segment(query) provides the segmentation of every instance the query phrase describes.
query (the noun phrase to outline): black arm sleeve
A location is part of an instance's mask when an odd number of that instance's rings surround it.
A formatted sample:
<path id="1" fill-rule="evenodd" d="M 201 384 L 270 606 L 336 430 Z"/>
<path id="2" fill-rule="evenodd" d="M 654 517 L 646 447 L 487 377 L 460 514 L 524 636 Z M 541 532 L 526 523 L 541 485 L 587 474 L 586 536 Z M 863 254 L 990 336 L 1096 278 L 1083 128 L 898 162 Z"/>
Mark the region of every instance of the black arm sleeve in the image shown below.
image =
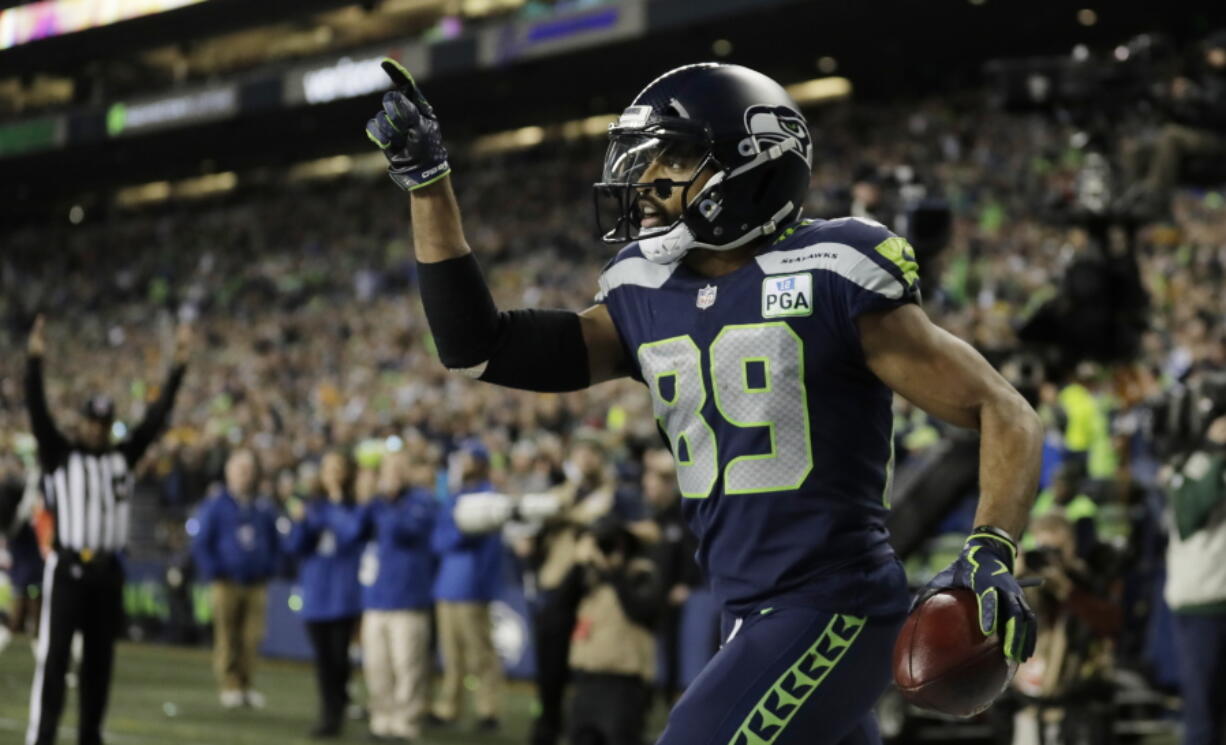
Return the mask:
<path id="1" fill-rule="evenodd" d="M 171 411 L 175 397 L 185 375 L 185 366 L 178 364 L 173 366 L 158 398 L 148 409 L 144 418 L 127 439 L 119 445 L 119 449 L 129 465 L 135 465 L 165 425 Z"/>
<path id="2" fill-rule="evenodd" d="M 41 357 L 31 356 L 27 361 L 25 384 L 25 396 L 33 433 L 37 442 L 40 462 L 44 465 L 44 470 L 48 470 L 64 456 L 68 449 L 67 441 L 57 428 L 50 414 L 45 395 Z"/>
<path id="3" fill-rule="evenodd" d="M 570 311 L 525 309 L 499 313 L 499 332 L 487 366 L 479 376 L 481 380 L 509 387 L 544 392 L 564 392 L 584 389 L 590 385 L 590 373 L 587 352 L 578 314 Z"/>
<path id="4" fill-rule="evenodd" d="M 484 381 L 515 388 L 544 392 L 576 391 L 591 385 L 588 358 L 578 313 L 558 310 L 518 310 L 499 313 L 472 253 L 454 259 L 418 265 L 421 298 L 441 361 L 448 369 L 461 370 Z"/>

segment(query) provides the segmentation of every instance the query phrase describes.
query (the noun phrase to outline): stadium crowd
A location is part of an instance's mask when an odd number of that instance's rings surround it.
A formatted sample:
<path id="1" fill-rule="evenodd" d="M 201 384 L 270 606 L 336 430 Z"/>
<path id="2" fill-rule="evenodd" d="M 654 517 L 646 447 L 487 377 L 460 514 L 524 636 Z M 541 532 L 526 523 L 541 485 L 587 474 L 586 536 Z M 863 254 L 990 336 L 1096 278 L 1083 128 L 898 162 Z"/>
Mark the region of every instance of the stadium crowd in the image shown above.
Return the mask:
<path id="1" fill-rule="evenodd" d="M 0 255 L 0 318 L 9 349 L 19 349 L 35 312 L 48 313 L 48 395 L 54 411 L 68 413 L 97 391 L 116 395 L 121 420 L 133 421 L 156 394 L 160 356 L 178 319 L 194 320 L 200 340 L 169 431 L 153 448 L 139 477 L 157 529 L 134 533 L 133 553 L 162 557 L 186 551 L 188 519 L 230 479 L 225 463 L 237 452 L 254 454 L 252 494 L 268 498 L 274 515 L 302 526 L 357 519 L 356 511 L 409 488 L 452 495 L 471 476 L 467 489 L 529 495 L 580 481 L 582 442 L 598 441 L 594 456 L 609 475 L 607 512 L 630 524 L 654 514 L 641 486 L 659 441 L 648 398 L 637 383 L 624 379 L 575 394 L 547 395 L 504 390 L 445 373 L 438 362 L 418 303 L 404 196 L 384 182 L 349 179 L 249 190 L 200 203 L 176 203 L 87 222 L 7 230 Z M 1018 351 L 1017 324 L 1052 294 L 1066 268 L 1095 248 L 1083 226 L 1039 219 L 1048 203 L 1073 189 L 1087 156 L 1073 125 L 1050 117 L 986 112 L 979 96 L 888 106 L 834 105 L 813 116 L 816 170 L 809 214 L 831 214 L 856 198 L 847 188 L 867 162 L 881 175 L 910 171 L 947 195 L 954 219 L 948 248 L 922 270 L 933 288 L 924 302 L 935 321 L 1000 361 Z M 1094 623 L 1095 652 L 1144 669 L 1144 632 L 1162 565 L 1161 493 L 1152 441 L 1144 434 L 1152 401 L 1196 367 L 1226 365 L 1226 297 L 1219 291 L 1226 264 L 1226 201 L 1219 191 L 1183 190 L 1174 199 L 1172 219 L 1146 226 L 1137 236 L 1138 268 L 1150 301 L 1139 359 L 1031 381 L 1051 432 L 1044 487 L 1075 523 L 1072 500 L 1086 494 L 1098 537 L 1135 558 L 1124 585 L 1095 586 L 1093 592 L 1123 604 L 1134 638 L 1118 638 L 1119 622 Z M 472 242 L 500 306 L 581 308 L 590 304 L 601 265 L 612 255 L 593 238 L 587 191 L 599 168 L 598 144 L 545 145 L 522 153 L 457 160 L 456 181 Z M 21 354 L 0 355 L 0 477 L 19 483 L 32 448 L 21 390 Z M 899 469 L 941 440 L 948 429 L 897 402 Z M 354 515 L 324 516 L 330 457 L 353 460 L 353 478 L 332 501 L 353 505 Z M 543 574 L 540 548 L 528 534 L 508 538 L 514 554 Z M 1053 696 L 1072 684 L 1022 676 L 1034 701 Z M 481 460 L 486 473 L 446 476 L 454 453 Z M 1067 545 L 1065 525 L 1048 519 L 1046 534 L 1057 551 Z M 686 579 L 660 591 L 679 604 L 696 580 Z M 568 563 L 599 566 L 591 547 L 575 547 Z M 497 704 L 477 702 L 483 723 L 496 726 Z M 380 476 L 382 464 L 405 459 L 404 473 Z M 455 717 L 454 703 L 435 703 L 435 719 Z M 657 622 L 626 608 L 632 626 Z M 389 734 L 415 735 L 408 725 L 388 724 Z M 338 693 L 329 688 L 327 716 L 335 716 Z M 304 533 L 294 540 L 305 557 L 312 546 Z M 465 645 L 444 637 L 444 655 Z M 360 614 L 360 599 L 340 616 Z"/>

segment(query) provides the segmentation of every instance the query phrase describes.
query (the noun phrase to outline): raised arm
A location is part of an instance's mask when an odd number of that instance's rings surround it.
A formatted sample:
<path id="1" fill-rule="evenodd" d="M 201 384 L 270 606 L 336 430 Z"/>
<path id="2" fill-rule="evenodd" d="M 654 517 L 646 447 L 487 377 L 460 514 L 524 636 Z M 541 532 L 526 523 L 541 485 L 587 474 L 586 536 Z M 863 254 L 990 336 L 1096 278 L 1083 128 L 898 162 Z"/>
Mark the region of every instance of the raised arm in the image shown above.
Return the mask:
<path id="1" fill-rule="evenodd" d="M 37 442 L 39 458 L 45 467 L 57 462 L 68 449 L 68 443 L 56 426 L 47 404 L 43 376 L 43 362 L 45 351 L 44 328 L 45 318 L 40 314 L 36 317 L 28 339 L 28 352 L 25 381 L 25 397 L 32 430 Z"/>
<path id="2" fill-rule="evenodd" d="M 888 386 L 924 410 L 948 422 L 980 431 L 980 496 L 975 518 L 976 528 L 967 541 L 961 556 L 930 583 L 927 593 L 959 587 L 972 589 L 979 600 L 981 628 L 986 635 L 1001 630 L 1006 657 L 1024 661 L 1034 651 L 1035 620 L 1012 573 L 1016 563 L 1016 542 L 1025 526 L 1037 487 L 1042 443 L 1042 426 L 1036 413 L 1017 391 L 969 345 L 933 324 L 917 305 L 906 305 L 881 313 L 868 313 L 857 320 L 867 366 Z"/>
<path id="3" fill-rule="evenodd" d="M 389 58 L 382 65 L 396 88 L 384 96 L 382 110 L 367 123 L 367 135 L 386 155 L 392 180 L 411 194 L 411 214 L 422 301 L 443 365 L 479 379 L 509 387 L 550 392 L 578 390 L 626 374 L 626 366 L 614 323 L 601 305 L 580 313 L 558 310 L 518 310 L 499 312 L 465 238 L 437 116 L 406 69 Z"/>
<path id="4" fill-rule="evenodd" d="M 191 340 L 190 326 L 182 323 L 177 330 L 173 364 L 167 378 L 163 384 L 159 397 L 148 409 L 143 419 L 119 448 L 129 465 L 135 465 L 164 427 L 173 407 L 174 400 L 180 387 L 185 373 Z"/>

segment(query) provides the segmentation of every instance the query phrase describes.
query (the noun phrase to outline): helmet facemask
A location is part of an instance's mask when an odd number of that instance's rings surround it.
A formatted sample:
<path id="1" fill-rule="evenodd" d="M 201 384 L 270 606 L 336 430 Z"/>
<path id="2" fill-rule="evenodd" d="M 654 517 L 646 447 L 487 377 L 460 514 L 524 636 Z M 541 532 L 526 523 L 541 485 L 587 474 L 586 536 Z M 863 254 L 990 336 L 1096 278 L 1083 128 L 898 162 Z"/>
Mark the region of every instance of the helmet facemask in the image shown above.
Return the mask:
<path id="1" fill-rule="evenodd" d="M 717 181 L 721 169 L 713 154 L 710 138 L 704 129 L 684 120 L 672 122 L 672 126 L 657 124 L 644 128 L 612 128 L 601 180 L 594 188 L 597 221 L 602 240 L 607 243 L 623 243 L 633 241 L 652 243 L 667 236 L 688 235 L 687 244 L 694 239 L 686 221 L 708 187 L 695 188 L 700 176 L 713 167 L 716 173 L 708 182 Z M 657 218 L 649 213 L 671 197 L 676 189 L 680 190 L 682 210 L 669 222 L 661 210 Z M 644 228 L 643 222 L 658 222 Z"/>

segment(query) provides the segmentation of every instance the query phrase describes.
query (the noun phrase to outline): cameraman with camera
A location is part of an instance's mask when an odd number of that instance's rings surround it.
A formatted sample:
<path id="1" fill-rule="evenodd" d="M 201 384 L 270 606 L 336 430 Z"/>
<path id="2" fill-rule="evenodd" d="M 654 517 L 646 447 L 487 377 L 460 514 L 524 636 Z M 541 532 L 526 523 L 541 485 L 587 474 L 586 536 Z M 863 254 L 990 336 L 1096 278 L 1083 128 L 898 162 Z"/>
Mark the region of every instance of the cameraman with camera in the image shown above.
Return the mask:
<path id="1" fill-rule="evenodd" d="M 577 611 L 577 620 L 570 640 L 569 663 L 574 685 L 569 720 L 569 745 L 641 745 L 650 696 L 650 683 L 656 675 L 655 638 L 652 629 L 663 602 L 663 590 L 658 571 L 641 541 L 612 513 L 597 519 L 576 545 L 575 563 L 557 590 Z"/>
<path id="2" fill-rule="evenodd" d="M 1222 745 L 1226 737 L 1226 647 L 1226 404 L 1226 386 L 1222 385 L 1223 372 L 1204 374 L 1188 388 L 1189 409 L 1208 412 L 1209 425 L 1192 429 L 1205 432 L 1200 443 L 1170 469 L 1168 504 L 1171 532 L 1167 552 L 1168 572 L 1165 597 L 1174 614 L 1176 645 L 1184 703 L 1185 745 Z"/>
<path id="3" fill-rule="evenodd" d="M 1111 675 L 1114 662 L 1113 638 L 1121 625 L 1121 611 L 1110 597 L 1111 567 L 1096 566 L 1080 557 L 1074 522 L 1063 509 L 1054 509 L 1033 519 L 1029 527 L 1034 547 L 1022 553 L 1020 565 L 1024 574 L 1041 578 L 1043 584 L 1026 592 L 1039 624 L 1034 656 L 1020 666 L 1012 685 L 1024 702 L 1017 719 L 1013 743 L 1045 742 L 1102 744 L 1113 743 Z M 1053 740 L 1042 731 L 1051 726 L 1059 731 Z"/>

